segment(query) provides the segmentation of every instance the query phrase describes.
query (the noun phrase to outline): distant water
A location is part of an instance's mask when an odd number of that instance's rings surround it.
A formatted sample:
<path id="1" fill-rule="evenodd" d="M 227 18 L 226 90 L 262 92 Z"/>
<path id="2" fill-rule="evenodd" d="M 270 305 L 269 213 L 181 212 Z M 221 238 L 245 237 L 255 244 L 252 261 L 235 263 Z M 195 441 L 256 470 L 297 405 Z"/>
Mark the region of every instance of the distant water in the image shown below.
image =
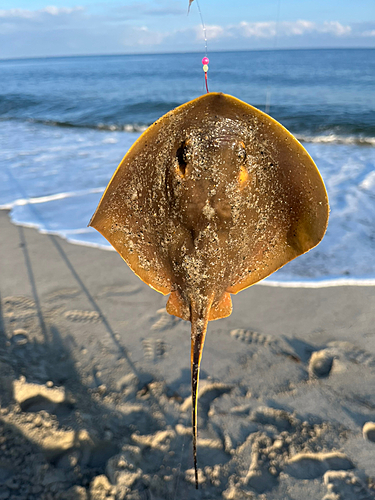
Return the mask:
<path id="1" fill-rule="evenodd" d="M 107 242 L 95 230 L 86 227 L 105 187 L 126 151 L 146 127 L 169 110 L 204 93 L 200 54 L 169 54 L 163 55 L 108 56 L 0 61 L 0 207 L 11 209 L 12 220 L 19 224 L 36 227 L 42 232 L 55 233 L 77 243 L 108 247 Z M 352 49 L 214 53 L 210 54 L 209 86 L 211 91 L 221 91 L 235 96 L 267 112 L 294 133 L 307 149 L 317 164 L 325 181 L 330 199 L 331 213 L 328 231 L 322 243 L 310 252 L 292 262 L 272 276 L 272 281 L 315 282 L 322 280 L 346 279 L 350 281 L 375 279 L 375 50 Z"/>

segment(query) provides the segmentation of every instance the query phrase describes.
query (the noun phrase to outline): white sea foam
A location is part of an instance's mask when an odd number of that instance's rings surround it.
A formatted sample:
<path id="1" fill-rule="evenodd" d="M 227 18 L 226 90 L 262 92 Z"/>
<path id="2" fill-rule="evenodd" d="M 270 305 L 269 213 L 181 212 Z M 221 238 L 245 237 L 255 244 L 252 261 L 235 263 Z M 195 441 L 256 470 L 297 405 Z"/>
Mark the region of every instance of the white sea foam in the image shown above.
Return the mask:
<path id="1" fill-rule="evenodd" d="M 310 143 L 333 144 L 359 145 L 368 146 L 375 146 L 375 137 L 348 136 L 340 135 L 331 133 L 326 135 L 311 135 L 313 136 L 305 135 L 301 135 L 297 134 L 296 137 L 300 142 Z"/>
<path id="2" fill-rule="evenodd" d="M 116 124 L 107 125 L 109 124 L 98 123 L 97 128 L 101 130 L 114 131 L 124 131 L 130 133 L 136 133 L 145 131 L 148 127 L 145 125 L 135 124 L 115 125 Z"/>
<path id="3" fill-rule="evenodd" d="M 268 278 L 258 283 L 258 285 L 287 288 L 324 288 L 346 286 L 375 286 L 375 278 L 371 278 L 365 279 L 352 277 L 354 278 L 344 278 L 330 279 L 311 281 L 276 281 Z"/>
<path id="4" fill-rule="evenodd" d="M 62 200 L 68 198 L 83 196 L 87 194 L 103 193 L 105 188 L 106 187 L 100 187 L 87 190 L 82 190 L 75 192 L 68 192 L 58 193 L 53 195 L 37 197 L 33 198 L 26 199 L 22 198 L 6 204 L 0 205 L 0 209 L 11 210 L 18 206 L 24 206 L 30 204 L 34 204 L 47 203 L 53 201 Z"/>

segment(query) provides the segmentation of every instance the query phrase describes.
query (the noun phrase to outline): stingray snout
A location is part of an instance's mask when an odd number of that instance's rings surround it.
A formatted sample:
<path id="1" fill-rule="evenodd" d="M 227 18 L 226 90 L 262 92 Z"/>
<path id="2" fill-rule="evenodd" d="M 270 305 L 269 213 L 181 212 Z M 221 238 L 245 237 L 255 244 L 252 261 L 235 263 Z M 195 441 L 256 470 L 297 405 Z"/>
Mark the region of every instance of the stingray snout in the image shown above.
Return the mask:
<path id="1" fill-rule="evenodd" d="M 222 221 L 226 221 L 232 218 L 232 209 L 231 205 L 227 201 L 223 200 L 216 201 L 215 199 L 211 200 L 207 199 L 205 204 L 202 209 L 202 215 L 209 221 L 213 220 L 213 219 L 217 218 Z"/>
<path id="2" fill-rule="evenodd" d="M 232 218 L 232 207 L 230 203 L 226 200 L 221 200 L 221 199 L 215 202 L 215 209 L 214 209 L 219 219 L 226 222 Z"/>

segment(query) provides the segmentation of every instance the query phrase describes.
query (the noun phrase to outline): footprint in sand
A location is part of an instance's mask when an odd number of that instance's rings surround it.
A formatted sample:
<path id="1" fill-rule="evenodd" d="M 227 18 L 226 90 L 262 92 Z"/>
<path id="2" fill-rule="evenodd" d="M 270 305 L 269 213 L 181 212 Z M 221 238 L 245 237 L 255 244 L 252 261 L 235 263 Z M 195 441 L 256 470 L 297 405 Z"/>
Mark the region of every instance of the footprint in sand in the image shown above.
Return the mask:
<path id="1" fill-rule="evenodd" d="M 273 448 L 271 437 L 265 433 L 259 432 L 254 432 L 249 435 L 243 444 L 240 445 L 235 452 L 236 460 L 238 460 L 239 483 L 245 491 L 237 493 L 244 496 L 235 496 L 232 498 L 246 498 L 246 490 L 249 494 L 252 489 L 258 493 L 262 493 L 273 488 L 276 484 L 279 467 L 275 460 L 271 460 L 268 454 L 272 453 Z M 228 496 L 223 497 L 228 499 Z"/>
<path id="2" fill-rule="evenodd" d="M 142 341 L 143 348 L 145 357 L 149 360 L 155 362 L 159 361 L 166 353 L 167 349 L 167 345 L 163 340 L 159 339 L 147 338 Z"/>
<path id="3" fill-rule="evenodd" d="M 28 338 L 28 334 L 27 330 L 21 328 L 13 330 L 13 334 L 11 340 L 13 344 L 17 346 L 21 346 L 27 344 L 29 339 Z"/>
<path id="4" fill-rule="evenodd" d="M 37 311 L 35 303 L 32 299 L 22 296 L 10 296 L 3 299 L 3 313 L 4 317 L 9 319 L 16 318 L 19 320 L 25 320 L 33 318 L 37 316 Z"/>
<path id="5" fill-rule="evenodd" d="M 309 363 L 309 374 L 310 378 L 324 378 L 328 377 L 331 371 L 333 364 L 334 360 L 334 356 L 330 350 L 321 350 L 312 353 Z"/>
<path id="6" fill-rule="evenodd" d="M 288 345 L 281 339 L 277 339 L 269 335 L 262 334 L 255 331 L 242 329 L 235 329 L 230 332 L 231 337 L 242 342 L 246 344 L 253 345 L 261 347 L 266 347 L 272 350 L 273 353 L 277 355 L 282 355 L 287 357 L 293 361 L 299 363 L 301 359 L 295 353 L 290 350 Z"/>
<path id="7" fill-rule="evenodd" d="M 22 411 L 24 412 L 35 413 L 43 410 L 48 413 L 63 415 L 70 413 L 73 407 L 71 401 L 67 398 L 65 388 L 63 387 L 51 387 L 47 385 L 43 385 L 34 383 L 27 383 L 25 379 L 23 377 L 13 382 L 13 394 L 15 401 L 19 404 Z"/>
<path id="8" fill-rule="evenodd" d="M 63 288 L 54 291 L 50 293 L 46 296 L 46 301 L 52 301 L 50 302 L 56 301 L 73 299 L 77 297 L 81 292 L 79 288 Z"/>
<path id="9" fill-rule="evenodd" d="M 254 344 L 264 346 L 276 345 L 276 340 L 269 336 L 261 334 L 257 332 L 249 330 L 241 329 L 235 329 L 230 332 L 231 336 L 237 340 L 241 341 L 247 344 Z"/>
<path id="10" fill-rule="evenodd" d="M 254 422 L 258 423 L 262 425 L 271 425 L 275 427 L 279 432 L 289 430 L 297 424 L 296 418 L 291 414 L 283 410 L 273 408 L 265 407 L 260 407 L 250 413 L 250 420 Z"/>
<path id="11" fill-rule="evenodd" d="M 151 327 L 151 330 L 162 331 L 164 331 L 173 328 L 176 324 L 180 322 L 181 320 L 175 316 L 168 314 L 165 308 L 162 308 L 156 311 L 157 317 L 156 321 L 154 323 Z"/>
<path id="12" fill-rule="evenodd" d="M 100 293 L 99 291 L 98 297 L 120 297 L 132 295 L 139 293 L 143 289 L 137 285 L 132 284 L 130 285 L 115 285 L 103 287 Z"/>
<path id="13" fill-rule="evenodd" d="M 327 344 L 327 349 L 330 349 L 335 356 L 341 360 L 347 361 L 364 366 L 375 367 L 375 356 L 371 353 L 349 342 L 343 341 L 333 341 Z"/>
<path id="14" fill-rule="evenodd" d="M 3 300 L 4 310 L 12 309 L 21 307 L 24 308 L 34 308 L 35 306 L 35 301 L 27 297 L 21 296 L 8 296 L 10 297 L 5 297 Z"/>
<path id="15" fill-rule="evenodd" d="M 245 493 L 251 493 L 253 489 L 258 493 L 262 493 L 274 487 L 277 483 L 279 475 L 283 473 L 298 480 L 320 479 L 328 471 L 337 470 L 344 471 L 355 468 L 353 464 L 345 454 L 331 448 L 340 443 L 330 441 L 334 430 L 328 422 L 323 422 L 319 424 L 302 421 L 294 414 L 281 409 L 263 406 L 254 409 L 247 418 L 245 413 L 240 418 L 252 421 L 257 427 L 251 431 L 244 441 L 238 445 L 232 454 L 236 463 L 235 482 L 241 491 L 232 491 L 229 487 L 223 498 L 247 498 Z M 330 445 L 331 451 L 322 452 L 321 448 L 326 449 Z"/>
<path id="16" fill-rule="evenodd" d="M 365 423 L 362 430 L 363 435 L 364 439 L 375 443 L 375 422 L 370 422 Z"/>
<path id="17" fill-rule="evenodd" d="M 309 363 L 309 372 L 310 378 L 326 378 L 332 373 L 341 371 L 351 363 L 358 365 L 370 367 L 375 367 L 375 356 L 371 353 L 354 345 L 349 342 L 341 341 L 334 341 L 329 343 L 328 343 L 326 348 L 319 351 L 314 352 L 311 357 Z"/>
<path id="18" fill-rule="evenodd" d="M 343 471 L 353 469 L 354 465 L 346 455 L 337 451 L 331 452 L 303 453 L 298 453 L 288 460 L 287 464 L 284 471 L 290 475 L 298 479 L 314 479 L 323 476 L 327 471 L 338 470 Z"/>
<path id="19" fill-rule="evenodd" d="M 68 320 L 73 322 L 88 323 L 99 323 L 101 320 L 101 315 L 96 311 L 73 310 L 72 310 L 64 312 L 64 317 Z"/>
<path id="20" fill-rule="evenodd" d="M 328 492 L 323 498 L 322 500 L 370 500 L 374 498 L 373 493 L 370 493 L 367 487 L 353 472 L 343 471 L 330 471 L 325 472 L 323 480 L 324 484 L 327 488 Z"/>
<path id="21" fill-rule="evenodd" d="M 200 383 L 200 399 L 201 413 L 200 417 L 207 420 L 210 407 L 213 401 L 223 395 L 230 392 L 233 388 L 233 386 L 226 384 L 218 382 L 211 382 L 203 379 Z M 182 412 L 190 411 L 191 405 L 191 398 L 192 397 L 188 396 L 181 405 L 180 410 Z"/>

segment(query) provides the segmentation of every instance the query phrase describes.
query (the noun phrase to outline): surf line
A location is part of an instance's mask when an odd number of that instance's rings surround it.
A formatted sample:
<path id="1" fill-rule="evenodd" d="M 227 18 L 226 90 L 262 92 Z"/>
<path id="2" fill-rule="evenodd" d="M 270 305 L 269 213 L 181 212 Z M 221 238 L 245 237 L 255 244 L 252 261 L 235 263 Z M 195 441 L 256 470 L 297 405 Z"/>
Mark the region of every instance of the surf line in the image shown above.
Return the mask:
<path id="1" fill-rule="evenodd" d="M 342 278 L 338 278 L 326 279 L 318 279 L 314 281 L 278 281 L 266 279 L 256 284 L 259 285 L 272 287 L 289 288 L 324 288 L 348 286 L 375 286 L 375 278 Z"/>

